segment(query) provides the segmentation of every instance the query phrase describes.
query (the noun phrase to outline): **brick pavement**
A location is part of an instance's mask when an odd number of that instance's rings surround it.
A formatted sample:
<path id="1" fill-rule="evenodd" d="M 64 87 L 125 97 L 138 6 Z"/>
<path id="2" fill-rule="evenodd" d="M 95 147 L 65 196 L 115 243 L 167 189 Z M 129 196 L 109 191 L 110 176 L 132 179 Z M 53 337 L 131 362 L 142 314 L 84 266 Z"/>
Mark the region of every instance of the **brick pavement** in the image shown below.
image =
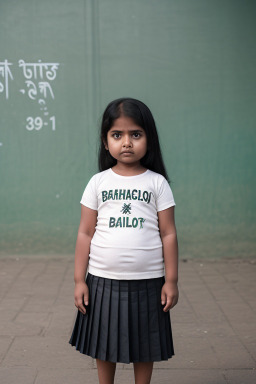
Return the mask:
<path id="1" fill-rule="evenodd" d="M 180 291 L 179 303 L 171 312 L 175 352 L 175 356 L 167 362 L 155 363 L 151 384 L 256 384 L 256 260 L 200 260 L 190 259 L 185 262 L 181 260 L 179 265 L 180 279 L 179 285 Z M 0 384 L 84 384 L 97 383 L 97 372 L 94 360 L 81 354 L 68 344 L 76 314 L 73 297 L 73 277 L 74 265 L 73 256 L 68 255 L 36 256 L 1 256 L 0 261 Z M 116 383 L 133 383 L 132 365 L 117 364 Z"/>

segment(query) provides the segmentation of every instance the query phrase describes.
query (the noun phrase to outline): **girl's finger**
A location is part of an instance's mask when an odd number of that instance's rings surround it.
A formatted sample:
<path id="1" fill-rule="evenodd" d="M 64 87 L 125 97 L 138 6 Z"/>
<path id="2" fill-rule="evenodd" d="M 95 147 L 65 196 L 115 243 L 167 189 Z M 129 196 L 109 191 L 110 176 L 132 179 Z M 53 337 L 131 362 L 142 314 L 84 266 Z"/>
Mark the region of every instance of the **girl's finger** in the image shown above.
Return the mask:
<path id="1" fill-rule="evenodd" d="M 76 305 L 79 310 L 83 313 L 87 312 L 86 311 L 86 309 L 84 305 L 83 306 L 83 302 L 84 301 L 80 300 L 76 303 L 78 304 Z"/>
<path id="2" fill-rule="evenodd" d="M 78 308 L 84 315 L 86 313 L 86 309 L 84 305 L 83 304 L 82 302 L 78 307 Z"/>
<path id="3" fill-rule="evenodd" d="M 162 290 L 161 295 L 161 303 L 163 306 L 166 302 L 166 295 Z"/>
<path id="4" fill-rule="evenodd" d="M 87 307 L 89 303 L 89 300 L 88 295 L 84 295 L 84 303 Z"/>
<path id="5" fill-rule="evenodd" d="M 170 309 L 172 304 L 172 300 L 168 298 L 167 297 L 167 301 L 165 307 L 162 309 L 166 312 Z"/>

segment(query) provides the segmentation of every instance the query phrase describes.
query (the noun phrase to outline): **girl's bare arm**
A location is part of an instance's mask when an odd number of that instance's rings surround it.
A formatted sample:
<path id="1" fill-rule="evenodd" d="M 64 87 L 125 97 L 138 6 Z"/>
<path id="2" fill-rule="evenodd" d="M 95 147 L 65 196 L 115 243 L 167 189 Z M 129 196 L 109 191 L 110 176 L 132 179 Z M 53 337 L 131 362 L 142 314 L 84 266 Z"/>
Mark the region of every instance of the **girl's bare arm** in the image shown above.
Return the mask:
<path id="1" fill-rule="evenodd" d="M 77 237 L 75 253 L 75 266 L 74 270 L 75 292 L 74 294 L 75 298 L 75 305 L 81 312 L 85 313 L 86 310 L 83 304 L 88 305 L 88 288 L 85 282 L 85 277 L 88 265 L 91 240 L 94 234 L 97 221 L 97 211 L 89 208 L 81 204 L 81 218 Z"/>
<path id="2" fill-rule="evenodd" d="M 174 206 L 159 212 L 158 213 L 159 228 L 163 246 L 163 252 L 165 267 L 165 283 L 162 289 L 162 297 L 161 295 L 162 304 L 165 304 L 164 311 L 167 311 L 175 305 L 177 304 L 179 294 L 177 285 L 178 281 L 178 245 L 176 229 L 175 225 L 174 212 Z"/>

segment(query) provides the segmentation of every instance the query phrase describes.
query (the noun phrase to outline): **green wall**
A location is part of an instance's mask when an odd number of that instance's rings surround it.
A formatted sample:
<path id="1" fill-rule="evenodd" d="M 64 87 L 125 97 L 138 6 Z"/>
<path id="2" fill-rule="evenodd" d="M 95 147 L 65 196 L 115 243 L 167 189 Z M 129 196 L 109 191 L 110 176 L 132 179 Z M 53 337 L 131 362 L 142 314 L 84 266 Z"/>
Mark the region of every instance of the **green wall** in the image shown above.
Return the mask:
<path id="1" fill-rule="evenodd" d="M 0 0 L 0 163 L 0 254 L 33 254 L 74 253 L 76 236 L 80 218 L 80 200 L 86 184 L 97 168 L 98 129 L 101 115 L 107 103 L 116 97 L 129 96 L 141 99 L 150 107 L 157 123 L 164 157 L 176 203 L 175 212 L 181 258 L 196 257 L 255 257 L 255 190 L 256 44 L 256 2 L 252 0 L 180 0 L 89 0 L 14 0 L 8 1 Z M 20 60 L 28 64 L 57 63 L 56 79 L 49 67 L 29 66 L 25 68 L 37 68 L 37 78 L 26 78 Z M 8 78 L 8 99 L 6 83 Z"/>

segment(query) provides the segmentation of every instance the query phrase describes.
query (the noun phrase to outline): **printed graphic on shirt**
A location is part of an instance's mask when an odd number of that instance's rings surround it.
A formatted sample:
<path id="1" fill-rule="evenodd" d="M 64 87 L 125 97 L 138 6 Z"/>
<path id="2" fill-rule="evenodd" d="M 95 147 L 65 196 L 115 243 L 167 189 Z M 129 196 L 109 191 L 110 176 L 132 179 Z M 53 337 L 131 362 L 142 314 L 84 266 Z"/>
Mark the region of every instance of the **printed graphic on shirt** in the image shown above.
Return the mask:
<path id="1" fill-rule="evenodd" d="M 109 200 L 136 200 L 149 204 L 151 199 L 152 192 L 138 190 L 136 189 L 131 190 L 129 189 L 117 189 L 113 190 L 106 190 L 102 191 L 102 201 L 105 202 Z M 146 219 L 141 217 L 135 217 L 131 218 L 128 216 L 121 216 L 117 217 L 109 217 L 109 228 L 137 228 L 141 229 Z M 131 215 L 132 207 L 131 203 L 124 203 L 121 208 L 120 212 L 126 215 Z"/>
<path id="2" fill-rule="evenodd" d="M 132 192 L 130 189 L 116 189 L 114 190 L 107 190 L 109 191 L 103 190 L 102 193 L 102 201 L 104 202 L 108 200 L 135 200 L 144 201 L 148 204 L 150 203 L 152 192 L 138 190 L 133 188 Z"/>
<path id="3" fill-rule="evenodd" d="M 109 228 L 115 228 L 120 227 L 120 228 L 124 227 L 137 228 L 138 226 L 138 224 L 140 224 L 139 228 L 143 228 L 143 224 L 145 221 L 145 219 L 140 217 L 141 218 L 137 218 L 135 217 L 131 219 L 128 217 L 122 216 L 124 217 L 117 217 L 119 218 L 111 217 L 109 219 Z"/>
<path id="4" fill-rule="evenodd" d="M 131 203 L 127 204 L 124 203 L 124 204 L 121 210 L 122 213 L 126 214 L 128 214 L 126 213 L 131 214 Z"/>

